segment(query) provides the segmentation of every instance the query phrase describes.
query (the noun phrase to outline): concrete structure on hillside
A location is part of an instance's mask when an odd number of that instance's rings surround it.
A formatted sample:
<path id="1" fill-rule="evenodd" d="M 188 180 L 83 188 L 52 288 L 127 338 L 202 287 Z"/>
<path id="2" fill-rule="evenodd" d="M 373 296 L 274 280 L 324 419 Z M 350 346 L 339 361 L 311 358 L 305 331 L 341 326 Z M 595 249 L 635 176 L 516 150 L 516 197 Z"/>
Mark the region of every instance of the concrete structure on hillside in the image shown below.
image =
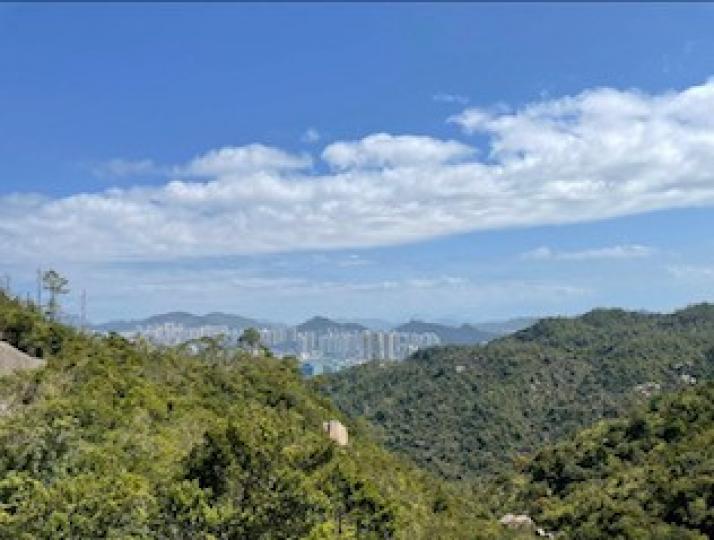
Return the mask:
<path id="1" fill-rule="evenodd" d="M 39 368 L 44 365 L 44 361 L 40 359 L 30 356 L 23 352 L 16 349 L 6 342 L 0 341 L 0 375 L 7 374 L 19 370 Z"/>
<path id="2" fill-rule="evenodd" d="M 348 442 L 348 432 L 346 427 L 342 423 L 337 420 L 331 420 L 327 422 L 323 422 L 323 429 L 328 435 L 330 439 L 340 446 L 347 446 Z"/>

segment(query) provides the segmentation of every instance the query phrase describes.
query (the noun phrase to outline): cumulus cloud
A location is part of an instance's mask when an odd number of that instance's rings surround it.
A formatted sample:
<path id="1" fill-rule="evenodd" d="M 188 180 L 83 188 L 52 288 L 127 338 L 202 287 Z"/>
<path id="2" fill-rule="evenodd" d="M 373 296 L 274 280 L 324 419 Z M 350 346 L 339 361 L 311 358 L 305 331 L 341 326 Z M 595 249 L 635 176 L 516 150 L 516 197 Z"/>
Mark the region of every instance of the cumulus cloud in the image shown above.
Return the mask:
<path id="1" fill-rule="evenodd" d="M 241 147 L 226 147 L 211 151 L 190 161 L 187 165 L 177 168 L 175 172 L 180 175 L 187 175 L 201 177 L 217 177 L 264 172 L 274 172 L 304 169 L 310 166 L 312 162 L 309 156 L 303 155 L 294 155 L 284 151 L 259 144 L 252 144 Z"/>
<path id="2" fill-rule="evenodd" d="M 320 158 L 326 167 L 317 166 L 312 157 L 258 144 L 216 149 L 173 168 L 173 174 L 163 186 L 142 186 L 54 198 L 26 195 L 0 196 L 0 251 L 7 260 L 35 260 L 40 252 L 46 260 L 69 261 L 143 260 L 389 245 L 476 230 L 583 222 L 661 209 L 714 204 L 714 80 L 684 90 L 655 95 L 607 88 L 588 90 L 578 95 L 535 102 L 516 110 L 469 108 L 450 120 L 467 134 L 481 133 L 490 138 L 489 151 L 482 157 L 466 142 L 413 135 L 372 134 L 360 140 L 335 142 L 325 147 Z"/>
<path id="3" fill-rule="evenodd" d="M 573 251 L 557 251 L 546 246 L 542 246 L 523 254 L 522 258 L 528 260 L 546 260 L 569 261 L 586 261 L 608 259 L 634 259 L 648 257 L 654 253 L 654 248 L 642 245 L 632 244 L 630 245 L 620 245 L 598 248 Z"/>
<path id="4" fill-rule="evenodd" d="M 395 136 L 383 133 L 368 136 L 358 141 L 342 142 L 336 142 L 326 147 L 322 155 L 323 160 L 336 169 L 365 168 L 392 168 L 408 166 L 443 164 L 448 162 L 462 160 L 467 158 L 474 154 L 474 149 L 468 145 L 455 141 L 442 141 L 430 137 L 409 135 Z"/>

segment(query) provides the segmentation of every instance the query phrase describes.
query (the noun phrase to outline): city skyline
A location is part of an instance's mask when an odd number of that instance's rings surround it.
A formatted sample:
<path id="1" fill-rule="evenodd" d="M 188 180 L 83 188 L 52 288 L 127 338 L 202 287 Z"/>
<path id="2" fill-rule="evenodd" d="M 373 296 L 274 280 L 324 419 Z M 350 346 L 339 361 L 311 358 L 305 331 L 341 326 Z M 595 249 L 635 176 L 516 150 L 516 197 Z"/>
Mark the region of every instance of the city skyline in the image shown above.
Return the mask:
<path id="1" fill-rule="evenodd" d="M 258 324 L 253 327 L 260 333 L 260 344 L 270 349 L 278 357 L 290 356 L 305 364 L 310 364 L 311 375 L 315 373 L 315 366 L 336 370 L 374 360 L 400 361 L 421 349 L 442 344 L 442 340 L 434 332 L 405 332 L 394 329 L 388 330 L 359 329 L 351 330 L 328 328 L 320 331 L 302 330 L 297 326 L 265 326 Z M 188 344 L 207 337 L 220 338 L 228 348 L 240 346 L 240 338 L 248 326 L 242 328 L 208 324 L 199 326 L 188 326 L 181 323 L 168 321 L 154 324 L 137 324 L 134 328 L 116 332 L 122 336 L 131 340 L 141 337 L 157 345 L 174 346 Z"/>

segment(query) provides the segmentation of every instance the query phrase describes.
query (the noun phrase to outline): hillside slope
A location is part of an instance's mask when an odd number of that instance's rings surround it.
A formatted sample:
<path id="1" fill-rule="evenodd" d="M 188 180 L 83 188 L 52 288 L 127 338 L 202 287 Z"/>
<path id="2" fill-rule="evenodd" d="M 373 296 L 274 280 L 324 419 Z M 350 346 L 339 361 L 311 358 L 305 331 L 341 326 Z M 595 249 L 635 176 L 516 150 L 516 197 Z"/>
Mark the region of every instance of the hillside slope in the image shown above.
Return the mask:
<path id="1" fill-rule="evenodd" d="M 381 428 L 381 437 L 388 446 L 412 457 L 416 462 L 448 478 L 472 477 L 506 467 L 515 455 L 530 452 L 605 417 L 613 417 L 658 392 L 680 388 L 714 376 L 714 306 L 701 304 L 667 315 L 632 313 L 619 310 L 596 310 L 581 317 L 544 319 L 528 329 L 482 346 L 444 347 L 422 351 L 403 363 L 386 365 L 375 362 L 343 371 L 315 381 L 344 412 L 354 417 L 364 417 Z"/>
<path id="2" fill-rule="evenodd" d="M 565 537 L 592 540 L 607 538 L 656 538 L 699 539 L 714 538 L 714 384 L 709 383 L 671 395 L 655 398 L 650 405 L 621 419 L 601 422 L 568 440 L 542 450 L 526 466 L 522 480 L 521 499 L 513 508 L 528 507 L 535 520 L 548 529 L 560 531 Z"/>
<path id="3" fill-rule="evenodd" d="M 196 357 L 115 337 L 89 337 L 47 321 L 34 311 L 0 295 L 0 331 L 17 347 L 32 350 L 46 359 L 46 367 L 0 378 L 0 399 L 5 413 L 0 420 L 0 538 L 237 538 L 503 538 L 501 527 L 474 500 L 376 445 L 362 425 L 348 420 L 306 386 L 292 362 L 207 349 Z M 350 428 L 350 444 L 344 448 L 334 445 L 322 431 L 322 421 L 339 418 Z"/>

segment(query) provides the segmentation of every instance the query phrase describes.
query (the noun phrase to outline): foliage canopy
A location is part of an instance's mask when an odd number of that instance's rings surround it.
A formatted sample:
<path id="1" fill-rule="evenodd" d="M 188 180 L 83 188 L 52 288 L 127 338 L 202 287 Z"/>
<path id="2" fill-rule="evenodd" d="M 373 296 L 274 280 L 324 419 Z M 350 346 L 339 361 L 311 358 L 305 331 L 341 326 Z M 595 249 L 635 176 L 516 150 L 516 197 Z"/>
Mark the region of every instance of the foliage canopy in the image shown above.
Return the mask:
<path id="1" fill-rule="evenodd" d="M 132 343 L 118 336 L 88 336 L 46 319 L 40 312 L 0 294 L 0 333 L 16 347 L 45 357 L 46 367 L 0 379 L 0 538 L 315 538 L 498 538 L 502 532 L 486 511 L 459 491 L 377 446 L 361 423 L 350 422 L 302 381 L 295 363 L 241 352 L 217 354 L 209 345 L 192 354 L 181 348 L 157 348 L 145 343 Z M 350 427 L 350 446 L 337 448 L 321 430 L 323 420 L 339 418 Z"/>
<path id="2" fill-rule="evenodd" d="M 513 458 L 531 453 L 601 419 L 615 417 L 648 400 L 649 394 L 675 390 L 699 381 L 714 379 L 714 305 L 701 304 L 667 315 L 637 313 L 620 310 L 596 310 L 577 318 L 547 318 L 520 332 L 482 346 L 455 346 L 427 349 L 400 363 L 373 362 L 320 378 L 315 382 L 347 415 L 366 418 L 381 429 L 381 438 L 388 447 L 406 454 L 419 464 L 447 478 L 474 478 L 510 468 Z"/>

